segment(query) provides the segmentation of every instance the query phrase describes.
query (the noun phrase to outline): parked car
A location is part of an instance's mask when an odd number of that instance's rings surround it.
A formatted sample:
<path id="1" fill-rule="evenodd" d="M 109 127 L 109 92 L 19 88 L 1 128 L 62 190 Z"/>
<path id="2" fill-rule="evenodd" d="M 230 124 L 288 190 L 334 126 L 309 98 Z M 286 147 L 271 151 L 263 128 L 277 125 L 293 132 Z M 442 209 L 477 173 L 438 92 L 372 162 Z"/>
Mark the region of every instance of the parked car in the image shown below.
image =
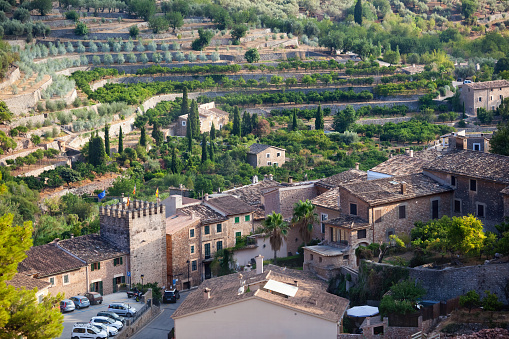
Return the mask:
<path id="1" fill-rule="evenodd" d="M 108 334 L 105 330 L 100 330 L 96 327 L 89 323 L 79 322 L 75 323 L 72 330 L 71 339 L 79 339 L 83 338 L 92 339 L 108 339 Z"/>
<path id="2" fill-rule="evenodd" d="M 75 305 L 73 301 L 69 299 L 65 299 L 60 302 L 60 310 L 62 313 L 67 312 L 71 312 L 75 310 Z"/>
<path id="3" fill-rule="evenodd" d="M 123 325 L 125 325 L 125 321 L 126 322 L 124 317 L 120 316 L 116 313 L 107 311 L 102 311 L 97 313 L 97 316 L 103 316 L 108 317 L 114 320 L 122 322 Z"/>
<path id="4" fill-rule="evenodd" d="M 90 302 L 91 305 L 95 305 L 102 304 L 103 300 L 103 298 L 101 294 L 97 292 L 89 292 L 84 294 L 84 296 L 88 298 Z"/>
<path id="5" fill-rule="evenodd" d="M 465 84 L 469 84 L 473 82 L 470 80 L 464 80 L 463 83 Z"/>
<path id="6" fill-rule="evenodd" d="M 69 298 L 74 302 L 76 310 L 77 309 L 86 308 L 90 306 L 90 302 L 88 298 L 84 296 L 76 296 Z"/>
<path id="7" fill-rule="evenodd" d="M 125 316 L 131 317 L 135 315 L 136 314 L 136 310 L 135 308 L 123 303 L 113 303 L 108 306 L 108 311 L 113 312 L 120 315 Z"/>
<path id="8" fill-rule="evenodd" d="M 99 323 L 90 324 L 95 327 L 99 330 L 101 331 L 105 331 L 110 337 L 114 336 L 118 334 L 118 330 L 115 327 Z"/>
<path id="9" fill-rule="evenodd" d="M 123 324 L 121 322 L 117 321 L 114 320 L 108 317 L 96 316 L 97 317 L 92 317 L 90 321 L 91 324 L 96 324 L 94 323 L 102 324 L 107 326 L 111 326 L 117 329 L 117 330 L 121 330 L 123 328 Z"/>
<path id="10" fill-rule="evenodd" d="M 165 290 L 163 296 L 163 303 L 176 303 L 177 301 L 180 297 L 179 291 L 175 289 L 170 289 L 172 290 Z"/>

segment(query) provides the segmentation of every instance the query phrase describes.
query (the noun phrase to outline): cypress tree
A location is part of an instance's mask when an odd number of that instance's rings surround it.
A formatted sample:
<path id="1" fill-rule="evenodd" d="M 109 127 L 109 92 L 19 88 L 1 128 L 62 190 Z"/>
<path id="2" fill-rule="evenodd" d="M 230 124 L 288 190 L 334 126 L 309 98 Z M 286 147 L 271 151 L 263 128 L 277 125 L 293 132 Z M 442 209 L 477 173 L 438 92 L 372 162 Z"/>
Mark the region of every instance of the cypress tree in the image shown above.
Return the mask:
<path id="1" fill-rule="evenodd" d="M 324 128 L 324 120 L 323 113 L 321 109 L 321 105 L 319 105 L 315 116 L 315 130 L 323 130 Z"/>
<path id="2" fill-rule="evenodd" d="M 206 162 L 207 160 L 207 139 L 205 133 L 202 136 L 202 163 Z"/>
<path id="3" fill-rule="evenodd" d="M 146 130 L 144 126 L 143 128 L 142 126 L 141 131 L 140 139 L 139 143 L 140 145 L 145 147 L 147 144 L 146 134 Z"/>
<path id="4" fill-rule="evenodd" d="M 214 123 L 212 121 L 212 124 L 210 132 L 210 138 L 211 142 L 213 140 L 215 140 L 216 136 L 216 131 Z"/>
<path id="5" fill-rule="evenodd" d="M 184 87 L 183 90 L 183 94 L 181 108 L 181 114 L 179 115 L 184 115 L 189 113 L 188 94 L 188 92 L 187 87 Z"/>
<path id="6" fill-rule="evenodd" d="M 361 0 L 357 0 L 354 10 L 354 20 L 357 24 L 362 25 L 362 5 Z"/>
<path id="7" fill-rule="evenodd" d="M 251 117 L 251 125 L 252 131 L 257 128 L 258 122 L 259 122 L 259 118 L 258 114 L 254 113 L 253 113 Z"/>
<path id="8" fill-rule="evenodd" d="M 105 136 L 104 143 L 105 151 L 106 155 L 110 156 L 110 150 L 109 133 L 109 124 L 106 124 L 104 130 Z"/>
<path id="9" fill-rule="evenodd" d="M 297 129 L 297 113 L 296 115 L 297 109 L 294 109 L 293 113 L 292 126 L 291 130 L 294 131 L 298 130 Z"/>
<path id="10" fill-rule="evenodd" d="M 233 125 L 232 134 L 241 137 L 241 119 L 238 107 L 236 106 L 234 109 Z"/>
<path id="11" fill-rule="evenodd" d="M 211 139 L 209 150 L 209 157 L 212 162 L 214 162 L 214 144 Z"/>
<path id="12" fill-rule="evenodd" d="M 96 135 L 91 138 L 89 142 L 89 163 L 93 165 L 93 166 L 97 166 L 101 165 L 105 163 L 105 154 L 106 156 L 103 140 L 96 132 Z"/>
<path id="13" fill-rule="evenodd" d="M 119 134 L 119 142 L 118 153 L 122 153 L 124 149 L 123 146 L 123 138 L 122 127 L 120 127 Z"/>
<path id="14" fill-rule="evenodd" d="M 191 154 L 192 151 L 192 147 L 193 131 L 190 123 L 190 119 L 188 117 L 187 123 L 187 127 L 186 136 L 188 140 L 188 149 Z"/>
<path id="15" fill-rule="evenodd" d="M 248 135 L 250 132 L 251 134 L 251 118 L 250 114 L 246 111 L 245 110 L 242 119 L 242 135 Z"/>
<path id="16" fill-rule="evenodd" d="M 171 169 L 172 173 L 177 174 L 177 161 L 176 156 L 177 158 L 176 151 L 175 147 L 172 148 L 171 165 Z"/>
<path id="17" fill-rule="evenodd" d="M 197 102 L 194 100 L 192 100 L 191 103 L 188 116 L 188 124 L 190 123 L 191 125 L 192 133 L 194 137 L 198 138 L 200 134 L 200 125 Z"/>

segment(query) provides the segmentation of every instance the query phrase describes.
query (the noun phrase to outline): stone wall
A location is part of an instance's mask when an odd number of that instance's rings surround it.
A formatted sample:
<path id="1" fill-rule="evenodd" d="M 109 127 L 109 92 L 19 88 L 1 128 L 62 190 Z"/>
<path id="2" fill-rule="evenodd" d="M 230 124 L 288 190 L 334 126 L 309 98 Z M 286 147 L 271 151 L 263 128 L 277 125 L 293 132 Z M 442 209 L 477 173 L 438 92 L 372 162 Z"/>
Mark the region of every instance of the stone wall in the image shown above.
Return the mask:
<path id="1" fill-rule="evenodd" d="M 55 164 L 43 167 L 18 175 L 18 176 L 22 176 L 27 177 L 32 176 L 37 177 L 42 173 L 47 170 L 51 170 L 61 166 L 65 166 L 67 165 L 71 166 L 71 159 L 67 159 L 67 160 L 56 163 Z"/>
<path id="2" fill-rule="evenodd" d="M 42 99 L 42 92 L 52 84 L 52 79 L 50 76 L 49 79 L 41 85 L 38 89 L 33 92 L 14 96 L 4 100 L 4 101 L 8 107 L 14 115 L 26 113 L 30 109 L 36 106 L 37 102 Z"/>
<path id="3" fill-rule="evenodd" d="M 118 339 L 126 339 L 132 337 L 135 333 L 141 329 L 146 325 L 161 312 L 160 307 L 152 305 L 153 306 L 149 309 L 135 321 L 132 325 L 124 327 L 124 329 L 120 332 L 118 334 L 115 338 Z"/>
<path id="4" fill-rule="evenodd" d="M 66 298 L 67 298 L 87 292 L 86 277 L 86 268 L 84 262 L 83 264 L 84 266 L 76 270 L 60 274 L 53 276 L 55 284 L 48 289 L 50 294 L 55 295 L 59 293 L 64 293 Z M 63 280 L 65 275 L 68 275 L 69 279 L 69 283 L 65 284 L 64 285 Z M 49 281 L 50 276 L 41 278 L 41 279 L 45 281 Z"/>
<path id="5" fill-rule="evenodd" d="M 15 67 L 6 77 L 2 83 L 0 83 L 0 91 L 1 91 L 9 86 L 10 86 L 20 78 L 20 71 L 18 67 Z"/>
<path id="6" fill-rule="evenodd" d="M 36 147 L 20 152 L 12 154 L 8 154 L 0 158 L 0 165 L 5 166 L 7 165 L 6 160 L 13 160 L 19 157 L 24 157 L 40 149 L 44 150 L 44 148 L 42 147 Z"/>
<path id="7" fill-rule="evenodd" d="M 19 126 L 25 126 L 29 122 L 34 126 L 38 123 L 44 123 L 45 119 L 46 119 L 45 114 L 37 114 L 37 115 L 18 118 L 10 123 L 9 122 L 9 126 L 12 128 Z"/>
<path id="8" fill-rule="evenodd" d="M 390 122 L 393 123 L 398 123 L 406 121 L 410 121 L 413 117 L 397 117 L 395 118 L 391 118 L 373 119 L 369 119 L 357 120 L 356 123 L 362 125 L 367 125 L 372 124 L 379 125 L 383 125 Z M 393 105 L 386 105 L 389 107 L 395 106 Z"/>

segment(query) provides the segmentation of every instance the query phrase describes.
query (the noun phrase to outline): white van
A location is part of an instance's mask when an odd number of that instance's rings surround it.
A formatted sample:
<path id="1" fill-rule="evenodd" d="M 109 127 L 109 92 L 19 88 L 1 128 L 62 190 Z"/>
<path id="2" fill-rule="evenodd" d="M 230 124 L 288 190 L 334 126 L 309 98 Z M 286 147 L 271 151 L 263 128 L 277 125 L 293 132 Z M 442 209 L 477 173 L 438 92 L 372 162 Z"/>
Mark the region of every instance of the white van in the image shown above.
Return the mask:
<path id="1" fill-rule="evenodd" d="M 91 338 L 92 339 L 108 339 L 109 334 L 103 330 L 101 331 L 96 327 L 88 323 L 75 323 L 72 330 L 71 339 Z"/>

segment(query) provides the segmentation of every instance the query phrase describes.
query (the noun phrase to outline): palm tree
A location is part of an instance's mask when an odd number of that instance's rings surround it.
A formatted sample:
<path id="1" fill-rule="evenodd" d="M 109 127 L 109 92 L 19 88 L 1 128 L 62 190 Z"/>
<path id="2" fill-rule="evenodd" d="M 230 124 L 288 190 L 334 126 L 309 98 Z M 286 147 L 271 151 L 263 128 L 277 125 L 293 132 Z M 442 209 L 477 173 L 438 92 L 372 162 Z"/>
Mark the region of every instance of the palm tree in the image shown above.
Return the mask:
<path id="1" fill-rule="evenodd" d="M 299 234 L 303 240 L 305 245 L 311 240 L 312 231 L 313 227 L 313 223 L 318 220 L 317 214 L 315 212 L 315 206 L 308 200 L 304 201 L 300 200 L 294 206 L 292 222 L 292 227 L 298 227 L 299 231 Z"/>
<path id="2" fill-rule="evenodd" d="M 268 215 L 265 219 L 263 223 L 263 233 L 265 234 L 265 238 L 269 238 L 270 245 L 274 251 L 274 263 L 278 257 L 276 253 L 281 247 L 285 239 L 290 228 L 288 224 L 283 220 L 282 214 L 277 213 L 273 212 L 272 214 Z"/>

